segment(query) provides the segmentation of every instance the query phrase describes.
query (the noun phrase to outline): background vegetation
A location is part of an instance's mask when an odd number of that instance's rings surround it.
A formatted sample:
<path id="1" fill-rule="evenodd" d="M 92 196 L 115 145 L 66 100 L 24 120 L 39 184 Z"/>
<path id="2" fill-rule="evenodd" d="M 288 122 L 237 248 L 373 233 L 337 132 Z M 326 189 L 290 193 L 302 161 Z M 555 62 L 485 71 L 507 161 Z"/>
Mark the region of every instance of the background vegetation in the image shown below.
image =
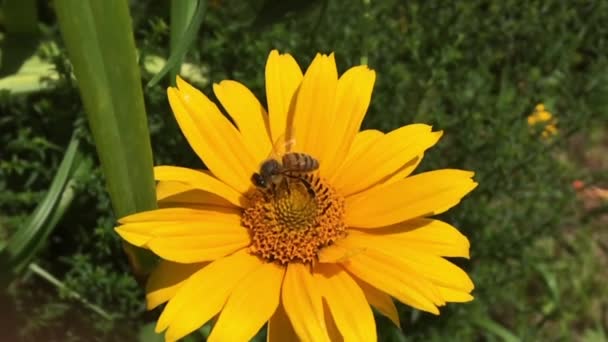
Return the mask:
<path id="1" fill-rule="evenodd" d="M 608 23 L 608 1 L 518 0 L 463 2 L 413 1 L 296 1 L 287 6 L 278 1 L 239 1 L 209 0 L 203 22 L 186 56 L 182 73 L 210 96 L 212 83 L 231 78 L 243 82 L 264 100 L 264 63 L 271 48 L 293 54 L 303 67 L 319 52 L 335 52 L 339 71 L 366 62 L 378 75 L 371 107 L 363 126 L 387 131 L 411 122 L 425 122 L 445 131 L 444 139 L 426 157 L 421 166 L 423 170 L 448 167 L 474 170 L 480 185 L 463 203 L 445 216 L 472 240 L 472 261 L 458 262 L 470 272 L 476 284 L 474 303 L 448 306 L 438 318 L 400 305 L 403 332 L 379 316 L 378 330 L 382 341 L 473 340 L 570 340 L 599 341 L 608 340 L 608 264 L 607 201 L 600 189 L 608 187 Z M 0 335 L 11 340 L 105 341 L 110 340 L 154 340 L 151 326 L 160 312 L 145 312 L 143 292 L 129 266 L 118 237 L 113 231 L 115 220 L 83 108 L 57 24 L 53 3 L 28 1 L 38 9 L 37 36 L 14 34 L 9 0 L 4 3 L 0 78 L 0 241 L 5 241 L 28 222 L 30 214 L 48 191 L 74 133 L 80 140 L 82 155 L 91 161 L 86 172 L 77 172 L 71 187 L 75 195 L 52 233 L 41 241 L 42 248 L 29 266 L 1 295 Z M 130 1 L 155 165 L 166 164 L 203 168 L 180 133 L 166 100 L 167 77 L 152 87 L 145 87 L 170 53 L 170 5 L 162 1 Z M 542 102 L 557 120 L 558 135 L 541 138 L 542 126 L 529 127 L 525 118 Z M 28 86 L 31 76 L 44 75 L 44 83 Z M 192 335 L 200 340 L 209 327 Z"/>

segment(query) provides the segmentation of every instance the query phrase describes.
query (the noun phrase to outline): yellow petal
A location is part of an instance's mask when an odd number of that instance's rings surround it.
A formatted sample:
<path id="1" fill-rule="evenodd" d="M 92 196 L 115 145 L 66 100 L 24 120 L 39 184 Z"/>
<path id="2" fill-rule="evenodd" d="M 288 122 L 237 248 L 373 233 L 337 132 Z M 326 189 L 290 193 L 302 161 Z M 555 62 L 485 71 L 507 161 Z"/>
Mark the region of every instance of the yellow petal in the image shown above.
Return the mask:
<path id="1" fill-rule="evenodd" d="M 119 235 L 128 242 L 140 247 L 148 248 L 163 259 L 183 263 L 192 263 L 213 260 L 233 252 L 250 244 L 250 238 L 247 229 L 240 226 L 240 222 L 228 222 L 230 218 L 210 220 L 201 221 L 146 221 L 126 224 L 115 229 Z"/>
<path id="2" fill-rule="evenodd" d="M 339 78 L 335 97 L 334 108 L 334 122 L 320 157 L 323 161 L 320 165 L 321 173 L 326 177 L 330 178 L 343 161 L 343 159 L 347 154 L 358 132 L 370 102 L 375 79 L 375 72 L 366 66 L 357 66 L 348 70 Z"/>
<path id="3" fill-rule="evenodd" d="M 250 239 L 246 229 L 239 227 L 232 227 L 232 229 L 227 229 L 227 227 L 219 227 L 211 232 L 200 233 L 190 236 L 166 237 L 161 237 L 151 240 L 148 244 L 149 248 L 157 255 L 164 259 L 177 262 L 188 263 L 214 260 L 234 252 L 250 244 Z"/>
<path id="4" fill-rule="evenodd" d="M 281 299 L 286 312 L 293 327 L 300 339 L 306 341 L 329 341 L 324 320 L 321 294 L 316 286 L 312 275 L 307 265 L 296 263 L 292 263 L 288 265 L 283 284 Z"/>
<path id="5" fill-rule="evenodd" d="M 265 75 L 265 82 L 272 142 L 276 141 L 285 134 L 285 131 L 288 120 L 288 114 L 292 105 L 292 101 L 295 93 L 303 78 L 301 69 L 291 55 L 287 54 L 279 54 L 277 50 L 272 50 L 269 55 L 266 66 Z"/>
<path id="6" fill-rule="evenodd" d="M 225 183 L 241 193 L 245 193 L 251 186 L 250 180 L 251 174 L 257 170 L 258 164 L 236 128 L 224 117 L 215 104 L 199 91 L 178 77 L 177 82 L 179 90 L 175 88 L 168 88 L 169 102 L 182 131 L 197 154 L 205 163 L 209 170 Z"/>
<path id="7" fill-rule="evenodd" d="M 364 228 L 385 226 L 423 216 L 435 215 L 445 211 L 458 203 L 468 193 L 478 185 L 471 178 L 474 173 L 466 171 L 446 169 L 418 174 L 390 184 L 371 188 L 346 199 L 346 224 L 352 227 L 360 227 Z"/>
<path id="8" fill-rule="evenodd" d="M 330 341 L 335 342 L 341 342 L 345 341 L 345 339 L 340 332 L 334 319 L 329 308 L 327 301 L 324 301 L 323 304 L 325 323 Z"/>
<path id="9" fill-rule="evenodd" d="M 220 314 L 207 341 L 249 341 L 269 319 L 279 304 L 280 290 L 285 268 L 274 263 L 266 263 L 242 279 L 232 292 Z"/>
<path id="10" fill-rule="evenodd" d="M 454 227 L 442 221 L 431 219 L 420 218 L 399 223 L 389 226 L 370 229 L 361 229 L 361 232 L 368 233 L 371 237 L 378 236 L 395 241 L 406 248 L 439 256 L 452 257 L 460 257 L 469 258 L 469 252 L 470 244 L 467 238 Z"/>
<path id="11" fill-rule="evenodd" d="M 234 207 L 236 206 L 223 198 L 215 194 L 195 188 L 187 184 L 174 181 L 162 181 L 157 183 L 156 192 L 156 197 L 160 208 L 173 207 L 199 207 L 203 206 L 210 207 Z M 235 191 L 228 187 L 227 187 L 231 191 Z"/>
<path id="12" fill-rule="evenodd" d="M 342 174 L 345 165 L 350 164 L 354 160 L 359 159 L 362 154 L 385 134 L 377 130 L 365 130 L 357 133 L 347 153 L 342 162 L 333 173 L 328 176 L 331 184 L 335 183 L 337 179 L 337 175 Z"/>
<path id="13" fill-rule="evenodd" d="M 446 302 L 471 302 L 474 298 L 473 296 L 466 292 L 446 287 L 436 286 L 440 294 Z"/>
<path id="14" fill-rule="evenodd" d="M 223 198 L 236 206 L 243 207 L 247 205 L 246 198 L 240 193 L 216 178 L 203 172 L 183 167 L 169 166 L 158 166 L 154 168 L 154 174 L 155 180 L 163 182 L 164 181 L 179 182 L 196 189 L 202 190 L 219 196 Z"/>
<path id="15" fill-rule="evenodd" d="M 402 127 L 387 134 L 380 138 L 357 158 L 344 165 L 342 172 L 338 174 L 333 186 L 344 196 L 348 196 L 366 189 L 375 184 L 385 180 L 406 165 L 415 160 L 421 154 L 436 143 L 441 136 L 442 132 L 431 132 L 431 126 L 420 124 L 415 124 Z"/>
<path id="16" fill-rule="evenodd" d="M 241 133 L 244 143 L 250 148 L 255 159 L 260 162 L 267 158 L 272 147 L 270 137 L 268 117 L 265 110 L 252 92 L 246 87 L 237 81 L 225 80 L 218 84 L 213 84 L 214 93 L 235 123 Z"/>
<path id="17" fill-rule="evenodd" d="M 162 181 L 157 183 L 156 190 L 156 195 L 157 201 L 163 200 L 163 199 L 196 189 L 191 186 L 180 182 L 172 181 Z"/>
<path id="18" fill-rule="evenodd" d="M 166 336 L 166 341 L 175 341 L 200 327 L 220 311 L 234 287 L 252 271 L 259 267 L 261 262 L 257 257 L 250 255 L 247 251 L 243 250 L 232 255 L 216 260 L 191 276 L 182 286 L 168 303 L 159 318 L 155 331 L 159 333 L 167 329 Z"/>
<path id="19" fill-rule="evenodd" d="M 435 303 L 441 302 L 436 298 L 438 294 L 433 293 L 433 288 L 428 287 L 424 279 L 418 279 L 410 273 L 408 273 L 402 262 L 384 254 L 373 250 L 366 250 L 365 252 L 355 255 L 342 264 L 346 270 L 362 280 L 370 284 L 378 289 L 415 308 L 436 314 L 440 314 Z M 342 244 L 349 244 L 349 237 L 339 241 Z"/>
<path id="20" fill-rule="evenodd" d="M 141 233 L 137 231 L 131 231 L 122 229 L 122 227 L 115 227 L 115 231 L 119 234 L 122 239 L 135 246 L 143 248 L 147 248 L 147 245 L 152 238 L 149 234 L 145 233 Z"/>
<path id="21" fill-rule="evenodd" d="M 124 225 L 132 223 L 136 223 L 151 222 L 150 228 L 154 229 L 154 223 L 171 222 L 182 221 L 186 222 L 193 221 L 201 221 L 210 220 L 236 224 L 240 221 L 240 212 L 235 208 L 215 208 L 207 210 L 203 209 L 181 208 L 164 208 L 136 213 L 122 218 L 118 220 L 119 223 Z"/>
<path id="22" fill-rule="evenodd" d="M 294 330 L 285 311 L 282 304 L 280 304 L 275 312 L 268 322 L 267 335 L 267 342 L 274 342 L 295 341 L 299 340 L 298 336 Z"/>
<path id="23" fill-rule="evenodd" d="M 338 244 L 332 244 L 321 249 L 318 254 L 318 261 L 321 263 L 332 263 L 345 262 L 351 257 L 366 250 L 364 248 L 350 249 L 345 248 Z"/>
<path id="24" fill-rule="evenodd" d="M 397 327 L 401 328 L 399 315 L 396 307 L 391 297 L 385 293 L 379 290 L 365 282 L 355 277 L 354 279 L 363 291 L 368 303 L 378 310 L 382 314 L 391 320 Z"/>
<path id="25" fill-rule="evenodd" d="M 124 225 L 115 228 L 116 232 L 126 241 L 136 246 L 147 248 L 150 241 L 155 237 L 154 232 L 168 229 L 176 229 L 172 227 L 178 226 L 178 229 L 183 229 L 183 225 L 198 225 L 198 221 L 220 222 L 234 226 L 240 225 L 240 214 L 231 208 L 221 208 L 209 210 L 202 209 L 178 208 L 163 208 L 134 214 L 120 219 L 118 222 Z M 181 217 L 182 221 L 176 220 L 177 217 Z"/>
<path id="26" fill-rule="evenodd" d="M 441 257 L 417 250 L 409 248 L 409 245 L 403 244 L 400 241 L 389 236 L 369 234 L 356 231 L 350 231 L 347 240 L 353 245 L 367 247 L 368 251 L 372 249 L 397 259 L 401 260 L 406 267 L 417 276 L 425 278 L 438 285 L 455 289 L 465 292 L 470 292 L 474 287 L 473 283 L 467 274 L 457 266 Z"/>
<path id="27" fill-rule="evenodd" d="M 377 341 L 375 322 L 372 311 L 368 303 L 362 290 L 347 272 L 335 264 L 319 264 L 315 267 L 314 274 L 315 280 L 328 306 L 334 321 L 340 333 L 345 341 Z"/>
<path id="28" fill-rule="evenodd" d="M 158 265 L 150 275 L 147 281 L 146 288 L 147 309 L 151 310 L 174 297 L 178 290 L 190 276 L 204 267 L 206 263 L 181 264 L 165 260 L 161 260 Z"/>
<path id="29" fill-rule="evenodd" d="M 377 184 L 382 185 L 389 184 L 403 179 L 410 175 L 418 166 L 423 159 L 424 153 L 421 153 L 413 159 L 405 164 L 399 169 L 392 174 L 388 176 Z"/>
<path id="30" fill-rule="evenodd" d="M 331 129 L 334 119 L 333 109 L 338 78 L 334 55 L 325 55 L 317 54 L 305 74 L 297 94 L 293 122 L 293 134 L 295 141 L 294 150 L 309 154 L 318 159 L 323 165 L 322 153 L 327 145 L 330 135 L 334 134 Z"/>

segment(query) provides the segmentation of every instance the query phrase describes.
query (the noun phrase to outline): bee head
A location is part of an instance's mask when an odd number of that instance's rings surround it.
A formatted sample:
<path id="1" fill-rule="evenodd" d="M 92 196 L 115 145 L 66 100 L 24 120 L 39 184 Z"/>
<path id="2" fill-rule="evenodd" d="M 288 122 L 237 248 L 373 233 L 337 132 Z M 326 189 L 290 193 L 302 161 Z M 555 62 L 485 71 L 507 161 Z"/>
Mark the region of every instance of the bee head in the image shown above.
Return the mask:
<path id="1" fill-rule="evenodd" d="M 254 173 L 251 178 L 252 182 L 255 186 L 260 188 L 264 188 L 268 187 L 268 183 L 264 177 L 257 173 Z"/>

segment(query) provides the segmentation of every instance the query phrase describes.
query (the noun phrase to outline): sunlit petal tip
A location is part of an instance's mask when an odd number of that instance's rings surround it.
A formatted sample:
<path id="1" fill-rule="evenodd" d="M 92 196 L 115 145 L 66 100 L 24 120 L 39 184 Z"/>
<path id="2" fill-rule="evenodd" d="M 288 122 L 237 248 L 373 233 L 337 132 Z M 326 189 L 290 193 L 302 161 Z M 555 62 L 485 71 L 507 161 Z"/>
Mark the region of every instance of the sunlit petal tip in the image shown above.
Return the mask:
<path id="1" fill-rule="evenodd" d="M 167 95 L 170 103 L 170 105 L 172 101 L 175 101 L 179 99 L 179 95 L 178 94 L 179 90 L 175 87 L 168 87 L 167 90 Z"/>
<path id="2" fill-rule="evenodd" d="M 433 132 L 429 131 L 428 133 L 429 137 L 429 142 L 430 140 L 429 146 L 430 144 L 429 148 L 433 146 L 438 143 L 442 136 L 443 135 L 443 131 L 437 131 Z"/>
<path id="3" fill-rule="evenodd" d="M 376 77 L 376 73 L 374 69 L 369 68 L 366 66 L 365 74 L 366 74 L 365 76 L 367 80 L 367 82 L 371 84 L 371 87 L 370 87 L 373 91 L 373 86 L 375 83 Z"/>
<path id="4" fill-rule="evenodd" d="M 322 64 L 323 64 L 324 60 L 324 55 L 320 53 L 317 53 L 311 62 L 306 69 L 304 75 L 304 79 L 305 79 L 311 75 L 311 71 L 319 69 Z"/>
<path id="5" fill-rule="evenodd" d="M 467 292 L 463 292 L 459 290 L 456 290 L 449 288 L 437 286 L 438 291 L 445 301 L 455 303 L 463 303 L 470 302 L 474 300 L 474 296 Z"/>
<path id="6" fill-rule="evenodd" d="M 331 52 L 327 57 L 330 62 L 334 64 L 335 64 L 335 53 L 333 52 Z"/>
<path id="7" fill-rule="evenodd" d="M 470 260 L 470 244 L 467 243 L 466 248 L 465 246 L 466 250 L 466 254 L 464 253 L 461 255 L 459 256 L 465 259 Z M 468 240 L 467 241 L 468 243 Z"/>
<path id="8" fill-rule="evenodd" d="M 117 222 L 122 225 L 130 221 L 136 214 L 130 214 L 132 215 L 125 216 L 121 218 L 118 219 Z M 114 229 L 118 231 L 118 229 L 121 227 L 118 227 Z"/>
<path id="9" fill-rule="evenodd" d="M 120 227 L 115 227 L 114 229 L 119 235 L 123 239 L 129 243 L 137 247 L 143 247 L 153 238 L 149 235 L 142 234 L 135 232 L 130 231 L 123 226 Z"/>
<path id="10" fill-rule="evenodd" d="M 357 65 L 359 66 L 354 66 L 346 70 L 341 76 L 341 80 L 343 81 L 347 78 L 355 79 L 368 82 L 370 81 L 374 81 L 376 75 L 374 69 L 372 69 L 367 65 Z"/>
<path id="11" fill-rule="evenodd" d="M 177 88 L 179 91 L 183 91 L 187 89 L 192 87 L 191 85 L 178 75 L 176 77 L 176 82 Z"/>
<path id="12" fill-rule="evenodd" d="M 217 94 L 218 88 L 224 87 L 236 82 L 232 80 L 223 80 L 218 83 L 219 82 L 215 82 L 212 84 L 212 88 L 215 94 L 216 92 Z"/>
<path id="13" fill-rule="evenodd" d="M 271 63 L 271 61 L 274 63 L 279 63 L 283 62 L 292 63 L 297 63 L 291 54 L 285 52 L 283 53 L 276 49 L 273 49 L 269 54 L 267 60 L 267 64 Z"/>
<path id="14" fill-rule="evenodd" d="M 270 60 L 271 58 L 275 58 L 279 56 L 280 56 L 280 54 L 278 50 L 276 49 L 272 49 L 274 50 L 271 50 L 267 58 L 267 60 Z"/>

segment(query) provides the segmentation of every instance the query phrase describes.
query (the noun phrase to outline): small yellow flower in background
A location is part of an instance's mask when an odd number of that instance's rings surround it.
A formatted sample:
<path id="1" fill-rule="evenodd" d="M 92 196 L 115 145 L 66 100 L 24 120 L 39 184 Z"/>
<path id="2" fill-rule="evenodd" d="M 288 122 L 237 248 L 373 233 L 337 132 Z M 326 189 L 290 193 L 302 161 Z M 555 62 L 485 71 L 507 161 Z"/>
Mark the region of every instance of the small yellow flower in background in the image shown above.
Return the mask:
<path id="1" fill-rule="evenodd" d="M 557 128 L 555 124 L 551 123 L 551 124 L 546 125 L 542 133 L 541 134 L 543 138 L 549 138 L 557 134 L 558 132 Z"/>
<path id="2" fill-rule="evenodd" d="M 156 253 L 162 260 L 147 282 L 147 309 L 167 303 L 157 323 L 156 332 L 166 331 L 166 341 L 176 341 L 216 317 L 209 341 L 248 341 L 268 321 L 268 341 L 377 340 L 372 306 L 399 326 L 399 317 L 392 298 L 423 311 L 439 315 L 439 308 L 449 302 L 469 302 L 474 285 L 466 273 L 443 257 L 469 257 L 469 241 L 450 224 L 431 218 L 453 207 L 476 186 L 472 172 L 450 169 L 436 170 L 411 176 L 427 149 L 436 144 L 442 134 L 423 124 L 408 125 L 386 134 L 376 130 L 358 131 L 371 99 L 376 74 L 366 66 L 353 67 L 339 77 L 333 55 L 318 54 L 304 74 L 292 56 L 272 51 L 265 67 L 268 112 L 245 86 L 235 81 L 223 81 L 213 86 L 214 94 L 234 122 L 234 126 L 208 97 L 178 77 L 177 88 L 168 88 L 169 101 L 182 132 L 210 171 L 201 171 L 175 166 L 156 166 L 157 196 L 161 209 L 135 214 L 121 219 L 116 230 L 125 241 Z M 286 167 L 289 161 L 297 162 L 291 170 Z"/>
<path id="3" fill-rule="evenodd" d="M 541 134 L 543 138 L 547 139 L 557 134 L 558 130 L 556 124 L 557 124 L 557 120 L 553 118 L 553 116 L 545 107 L 542 103 L 537 105 L 533 113 L 527 117 L 527 122 L 530 127 L 543 126 L 543 130 Z"/>

